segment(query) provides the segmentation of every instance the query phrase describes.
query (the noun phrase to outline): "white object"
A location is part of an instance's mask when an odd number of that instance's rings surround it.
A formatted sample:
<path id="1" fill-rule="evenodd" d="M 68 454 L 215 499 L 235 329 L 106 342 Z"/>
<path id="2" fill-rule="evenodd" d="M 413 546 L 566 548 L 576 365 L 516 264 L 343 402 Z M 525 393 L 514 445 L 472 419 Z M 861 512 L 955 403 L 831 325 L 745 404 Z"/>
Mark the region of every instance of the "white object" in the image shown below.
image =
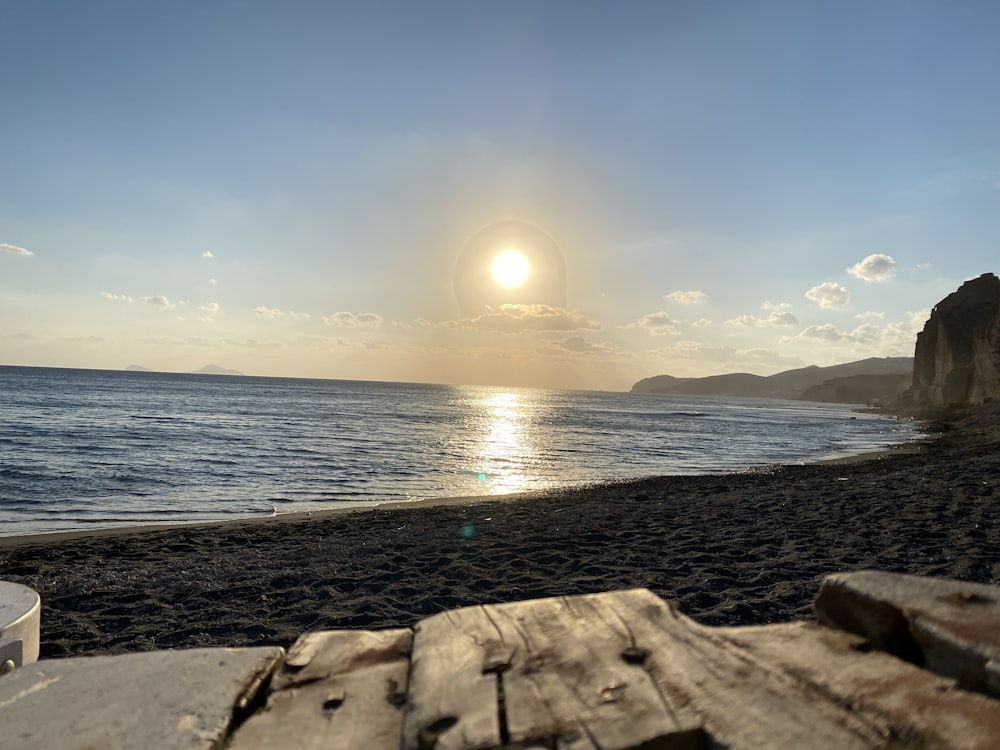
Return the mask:
<path id="1" fill-rule="evenodd" d="M 37 661 L 39 653 L 40 637 L 40 614 L 41 606 L 39 594 L 28 587 L 6 581 L 0 581 L 0 674 Z"/>

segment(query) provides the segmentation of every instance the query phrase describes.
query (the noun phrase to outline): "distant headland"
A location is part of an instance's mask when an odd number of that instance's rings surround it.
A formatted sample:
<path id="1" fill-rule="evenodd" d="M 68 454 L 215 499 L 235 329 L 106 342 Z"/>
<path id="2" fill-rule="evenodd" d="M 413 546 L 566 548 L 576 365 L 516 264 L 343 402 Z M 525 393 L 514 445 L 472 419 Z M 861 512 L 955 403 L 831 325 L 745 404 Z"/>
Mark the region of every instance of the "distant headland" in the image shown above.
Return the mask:
<path id="1" fill-rule="evenodd" d="M 786 371 L 765 377 L 748 373 L 735 373 L 696 378 L 677 378 L 667 375 L 660 375 L 641 380 L 632 386 L 631 393 L 652 393 L 769 398 L 847 403 L 885 403 L 896 398 L 910 386 L 914 359 L 910 357 L 873 358 L 827 367 L 814 366 Z"/>
<path id="2" fill-rule="evenodd" d="M 234 376 L 242 376 L 243 372 L 233 369 L 229 369 L 213 364 L 208 364 L 200 369 L 189 374 L 227 375 Z M 131 372 L 157 372 L 149 368 L 135 364 L 131 364 L 124 369 Z"/>

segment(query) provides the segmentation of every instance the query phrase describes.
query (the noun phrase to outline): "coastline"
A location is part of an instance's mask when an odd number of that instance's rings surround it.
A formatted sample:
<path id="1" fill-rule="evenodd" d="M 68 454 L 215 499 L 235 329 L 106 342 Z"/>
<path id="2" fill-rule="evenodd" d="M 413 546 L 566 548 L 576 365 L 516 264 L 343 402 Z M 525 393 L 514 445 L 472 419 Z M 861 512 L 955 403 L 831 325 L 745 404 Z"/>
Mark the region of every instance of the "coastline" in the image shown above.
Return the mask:
<path id="1" fill-rule="evenodd" d="M 314 522 L 349 514 L 362 514 L 377 511 L 477 505 L 487 503 L 504 503 L 529 501 L 555 494 L 572 491 L 580 487 L 565 486 L 544 490 L 535 490 L 505 494 L 430 497 L 411 501 L 388 501 L 360 507 L 328 508 L 312 511 L 299 511 L 267 516 L 260 516 L 212 521 L 140 524 L 132 526 L 103 527 L 0 536 L 0 551 L 27 545 L 46 545 L 86 538 L 116 537 L 178 529 L 205 529 L 250 526 L 261 524 Z M 778 466 L 843 465 L 859 463 L 918 452 L 922 443 L 940 437 L 940 432 L 924 435 L 904 443 L 842 456 L 812 459 L 801 463 L 777 464 L 750 468 L 740 472 L 730 472 L 724 476 Z M 663 475 L 654 477 L 627 478 L 590 483 L 582 486 L 594 490 L 604 486 L 653 479 L 668 479 L 678 476 L 720 476 L 716 475 Z"/>
<path id="2" fill-rule="evenodd" d="M 319 629 L 400 627 L 444 609 L 483 603 L 640 587 L 677 601 L 684 612 L 707 624 L 740 625 L 808 618 L 818 579 L 832 572 L 872 568 L 993 583 L 1000 579 L 1000 527 L 994 510 L 1000 501 L 1000 429 L 996 425 L 950 431 L 935 439 L 914 441 L 909 451 L 880 451 L 864 459 L 767 467 L 731 474 L 662 477 L 615 482 L 521 496 L 465 498 L 201 525 L 99 530 L 0 540 L 0 577 L 34 587 L 43 599 L 42 657 L 218 645 L 289 645 L 302 632 Z"/>

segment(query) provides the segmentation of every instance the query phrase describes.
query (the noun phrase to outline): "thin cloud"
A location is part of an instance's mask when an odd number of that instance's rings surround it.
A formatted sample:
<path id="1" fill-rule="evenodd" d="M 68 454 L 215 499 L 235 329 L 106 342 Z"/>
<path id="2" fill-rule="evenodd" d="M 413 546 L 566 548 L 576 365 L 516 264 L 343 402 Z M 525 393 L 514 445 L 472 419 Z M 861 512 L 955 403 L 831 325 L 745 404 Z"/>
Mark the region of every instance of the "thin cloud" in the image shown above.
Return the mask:
<path id="1" fill-rule="evenodd" d="M 357 314 L 350 312 L 342 311 L 323 317 L 323 321 L 326 325 L 344 327 L 357 327 L 380 328 L 383 322 L 383 318 L 375 313 L 363 313 Z"/>
<path id="2" fill-rule="evenodd" d="M 615 344 L 608 342 L 592 342 L 587 340 L 582 336 L 577 335 L 558 341 L 550 341 L 538 350 L 543 353 L 568 354 L 615 354 L 619 351 Z"/>
<path id="3" fill-rule="evenodd" d="M 443 325 L 452 328 L 464 328 L 510 334 L 518 334 L 530 331 L 555 331 L 600 330 L 602 325 L 577 312 L 542 304 L 503 304 L 477 317 L 447 322 Z"/>
<path id="4" fill-rule="evenodd" d="M 659 311 L 641 317 L 625 326 L 627 328 L 634 328 L 648 331 L 651 335 L 677 335 L 681 332 L 675 321 L 673 321 L 665 311 Z"/>
<path id="5" fill-rule="evenodd" d="M 767 318 L 760 318 L 754 315 L 741 315 L 734 319 L 727 320 L 725 324 L 752 327 L 769 327 L 794 326 L 799 324 L 798 319 L 791 313 L 785 310 L 776 310 L 770 314 Z"/>
<path id="6" fill-rule="evenodd" d="M 173 303 L 165 295 L 153 295 L 149 296 L 139 297 L 138 300 L 154 306 L 166 309 L 174 309 L 179 305 L 183 305 L 184 302 Z M 103 291 L 99 294 L 104 298 L 113 301 L 120 302 L 133 303 L 137 299 L 125 294 L 119 294 L 106 291 Z"/>
<path id="7" fill-rule="evenodd" d="M 804 296 L 808 299 L 816 303 L 819 307 L 827 309 L 844 307 L 850 300 L 850 293 L 846 288 L 835 282 L 825 282 L 807 291 Z"/>
<path id="8" fill-rule="evenodd" d="M 256 316 L 271 319 L 287 318 L 308 320 L 311 319 L 311 314 L 289 310 L 286 311 L 276 307 L 258 306 L 253 311 Z"/>
<path id="9" fill-rule="evenodd" d="M 99 294 L 104 298 L 113 301 L 115 301 L 131 303 L 135 301 L 132 297 L 124 294 L 117 294 L 106 291 L 103 291 Z"/>
<path id="10" fill-rule="evenodd" d="M 784 302 L 780 303 L 773 303 L 767 300 L 765 300 L 761 305 L 761 309 L 768 311 L 784 311 L 792 309 L 793 306 L 789 303 Z"/>
<path id="11" fill-rule="evenodd" d="M 883 320 L 885 317 L 885 312 L 866 311 L 853 316 L 859 320 Z"/>
<path id="12" fill-rule="evenodd" d="M 879 253 L 870 255 L 847 269 L 849 274 L 866 282 L 884 282 L 890 280 L 895 273 L 897 264 L 895 260 L 889 255 Z"/>
<path id="13" fill-rule="evenodd" d="M 698 360 L 706 362 L 721 363 L 730 366 L 753 364 L 777 366 L 801 363 L 798 358 L 783 356 L 773 350 L 765 349 L 738 349 L 727 346 L 714 346 L 691 340 L 681 340 L 672 346 L 655 350 L 655 354 L 674 359 L 678 358 Z"/>
<path id="14" fill-rule="evenodd" d="M 11 254 L 27 257 L 33 257 L 35 254 L 31 251 L 25 248 L 5 243 L 0 243 L 0 251 Z"/>
<path id="15" fill-rule="evenodd" d="M 209 250 L 206 250 L 201 254 L 203 258 L 205 258 L 209 259 L 214 258 L 214 254 Z"/>
<path id="16" fill-rule="evenodd" d="M 209 302 L 197 308 L 197 309 L 209 314 L 213 314 L 217 313 L 220 309 L 220 305 L 215 302 Z"/>
<path id="17" fill-rule="evenodd" d="M 665 295 L 664 298 L 681 304 L 688 305 L 700 304 L 707 300 L 707 294 L 701 291 L 693 290 L 683 291 L 685 290 L 678 290 Z"/>
<path id="18" fill-rule="evenodd" d="M 166 309 L 173 309 L 178 305 L 171 302 L 165 295 L 153 295 L 151 296 L 143 297 L 140 299 L 148 304 Z"/>
<path id="19" fill-rule="evenodd" d="M 393 327 L 402 329 L 425 328 L 432 327 L 435 325 L 430 321 L 423 318 L 416 318 L 409 322 L 403 321 L 393 321 L 392 323 Z"/>

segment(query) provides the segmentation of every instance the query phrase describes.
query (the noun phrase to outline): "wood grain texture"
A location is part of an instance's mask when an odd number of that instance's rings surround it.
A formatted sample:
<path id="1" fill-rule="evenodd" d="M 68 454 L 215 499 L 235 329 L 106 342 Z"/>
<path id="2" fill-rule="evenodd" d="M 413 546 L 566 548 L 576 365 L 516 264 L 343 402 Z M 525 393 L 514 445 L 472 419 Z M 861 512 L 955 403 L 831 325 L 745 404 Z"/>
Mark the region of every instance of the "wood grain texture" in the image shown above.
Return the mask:
<path id="1" fill-rule="evenodd" d="M 421 730 L 450 718 L 455 721 L 438 736 L 436 748 L 520 747 L 531 746 L 622 750 L 636 747 L 697 748 L 704 741 L 697 716 L 666 702 L 642 665 L 643 656 L 637 653 L 627 624 L 616 615 L 618 594 L 603 594 L 532 601 L 459 610 L 427 619 L 419 625 L 415 639 L 410 708 L 404 732 L 404 748 L 411 750 L 427 746 L 428 733 Z M 462 666 L 457 670 L 448 668 L 449 663 Z M 488 695 L 492 705 L 483 708 Z M 435 660 L 435 669 L 425 668 Z"/>
<path id="2" fill-rule="evenodd" d="M 402 721 L 402 706 L 405 700 L 412 634 L 408 628 L 384 631 L 328 631 L 303 635 L 290 650 L 283 667 L 274 677 L 266 705 L 237 729 L 229 746 L 232 750 L 261 750 L 265 748 L 291 748 L 297 750 L 329 750 L 363 748 L 370 750 L 398 750 Z"/>
<path id="3" fill-rule="evenodd" d="M 874 648 L 885 650 L 940 675 L 955 678 L 961 687 L 1000 698 L 1000 587 L 935 578 L 912 576 L 875 571 L 860 571 L 829 576 L 824 580 L 814 605 L 818 619 L 825 624 L 859 634 L 870 640 Z"/>

